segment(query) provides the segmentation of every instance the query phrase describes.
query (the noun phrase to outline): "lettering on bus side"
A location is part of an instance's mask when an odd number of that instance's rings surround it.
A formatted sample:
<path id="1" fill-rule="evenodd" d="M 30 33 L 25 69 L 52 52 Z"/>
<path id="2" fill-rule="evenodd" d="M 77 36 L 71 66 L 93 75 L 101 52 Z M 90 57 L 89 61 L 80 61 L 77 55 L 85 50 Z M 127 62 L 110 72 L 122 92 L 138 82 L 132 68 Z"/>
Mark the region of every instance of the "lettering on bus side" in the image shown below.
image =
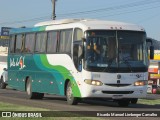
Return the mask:
<path id="1" fill-rule="evenodd" d="M 17 66 L 21 67 L 19 69 L 21 70 L 25 68 L 26 66 L 24 63 L 25 59 L 26 58 L 22 56 L 19 58 L 14 59 L 16 58 L 10 58 L 10 67 L 19 67 Z"/>

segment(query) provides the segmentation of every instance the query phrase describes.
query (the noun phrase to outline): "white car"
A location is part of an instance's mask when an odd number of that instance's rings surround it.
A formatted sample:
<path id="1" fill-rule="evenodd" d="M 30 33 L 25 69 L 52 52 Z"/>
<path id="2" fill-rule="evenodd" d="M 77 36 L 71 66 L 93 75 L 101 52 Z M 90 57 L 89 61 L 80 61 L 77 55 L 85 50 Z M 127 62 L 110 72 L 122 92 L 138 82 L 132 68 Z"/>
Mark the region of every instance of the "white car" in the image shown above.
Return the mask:
<path id="1" fill-rule="evenodd" d="M 147 92 L 148 93 L 152 93 L 152 85 L 148 85 Z"/>
<path id="2" fill-rule="evenodd" d="M 7 51 L 7 47 L 0 46 L 0 87 L 1 89 L 5 89 L 7 85 L 7 83 L 6 83 L 8 79 L 7 64 L 7 55 L 8 57 Z"/>
<path id="3" fill-rule="evenodd" d="M 8 66 L 4 64 L 2 64 L 4 65 L 0 64 L 0 68 L 1 66 L 0 71 L 0 76 L 1 74 L 0 79 L 0 87 L 1 89 L 5 89 L 7 85 L 8 76 L 8 72 L 6 67 Z"/>

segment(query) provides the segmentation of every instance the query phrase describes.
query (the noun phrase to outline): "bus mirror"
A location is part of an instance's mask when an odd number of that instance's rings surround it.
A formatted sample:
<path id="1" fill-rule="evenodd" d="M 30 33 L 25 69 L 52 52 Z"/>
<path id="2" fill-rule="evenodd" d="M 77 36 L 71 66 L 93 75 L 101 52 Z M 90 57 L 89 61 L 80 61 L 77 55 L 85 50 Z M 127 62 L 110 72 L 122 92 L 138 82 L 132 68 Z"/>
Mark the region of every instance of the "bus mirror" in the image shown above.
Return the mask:
<path id="1" fill-rule="evenodd" d="M 154 59 L 154 46 L 150 46 L 150 59 Z"/>

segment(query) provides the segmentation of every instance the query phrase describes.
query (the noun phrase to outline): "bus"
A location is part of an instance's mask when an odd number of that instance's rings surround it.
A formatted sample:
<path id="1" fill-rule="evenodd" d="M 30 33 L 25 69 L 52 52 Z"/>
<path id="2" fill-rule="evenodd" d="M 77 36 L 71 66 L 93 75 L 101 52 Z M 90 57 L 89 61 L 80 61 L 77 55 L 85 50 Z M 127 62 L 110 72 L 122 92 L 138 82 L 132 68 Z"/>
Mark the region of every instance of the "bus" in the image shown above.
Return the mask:
<path id="1" fill-rule="evenodd" d="M 29 99 L 42 99 L 45 93 L 50 94 L 54 94 L 62 96 L 66 96 L 67 103 L 71 105 L 77 105 L 82 99 L 89 98 L 96 98 L 111 99 L 117 102 L 119 106 L 127 106 L 131 103 L 136 103 L 138 99 L 145 97 L 147 92 L 148 68 L 148 51 L 146 45 L 146 32 L 142 27 L 132 24 L 120 22 L 91 19 L 64 19 L 58 20 L 37 23 L 33 28 L 15 28 L 10 31 L 10 38 L 8 58 L 8 80 L 7 84 L 12 88 L 26 92 Z"/>

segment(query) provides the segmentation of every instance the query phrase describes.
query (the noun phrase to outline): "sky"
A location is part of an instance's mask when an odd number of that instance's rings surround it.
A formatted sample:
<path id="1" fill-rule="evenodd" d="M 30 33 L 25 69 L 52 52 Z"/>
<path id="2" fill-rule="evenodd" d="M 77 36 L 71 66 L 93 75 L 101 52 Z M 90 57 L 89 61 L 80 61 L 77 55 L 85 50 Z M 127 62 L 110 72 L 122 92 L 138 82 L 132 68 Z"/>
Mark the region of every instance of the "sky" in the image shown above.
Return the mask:
<path id="1" fill-rule="evenodd" d="M 136 24 L 142 26 L 146 30 L 147 34 L 147 36 L 160 41 L 160 0 L 57 0 L 56 5 L 56 19 L 75 18 L 89 18 L 107 20 L 119 21 L 124 22 Z M 31 27 L 35 24 L 39 22 L 51 20 L 52 12 L 52 4 L 51 0 L 0 0 L 0 28 L 3 27 L 23 27 L 21 26 Z"/>

